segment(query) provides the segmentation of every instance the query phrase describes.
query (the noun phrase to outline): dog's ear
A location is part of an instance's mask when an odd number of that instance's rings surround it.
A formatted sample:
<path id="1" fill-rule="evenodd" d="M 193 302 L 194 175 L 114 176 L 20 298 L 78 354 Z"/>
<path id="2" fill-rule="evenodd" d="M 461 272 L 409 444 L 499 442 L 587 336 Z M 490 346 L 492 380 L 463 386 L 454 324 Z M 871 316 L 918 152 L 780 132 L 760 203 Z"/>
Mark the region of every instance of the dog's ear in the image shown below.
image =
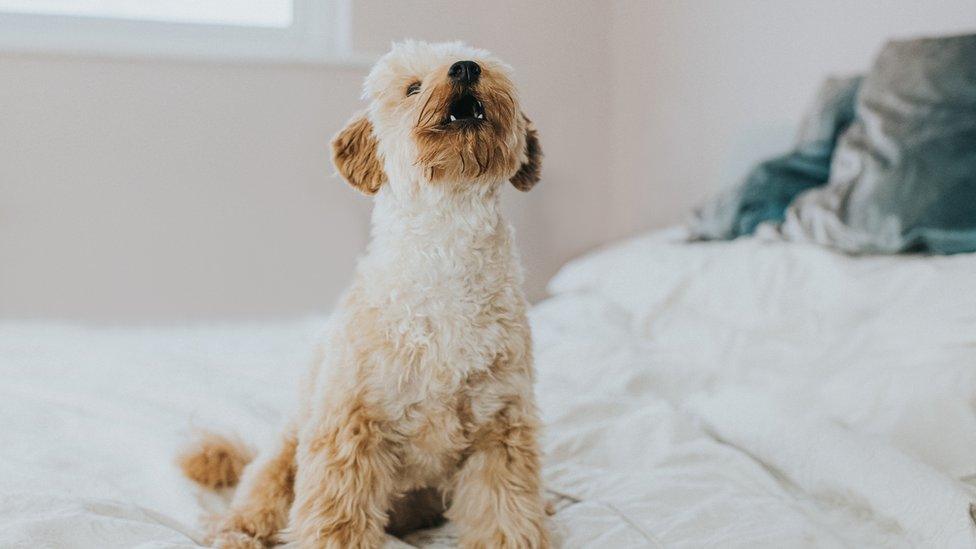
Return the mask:
<path id="1" fill-rule="evenodd" d="M 373 131 L 373 127 L 365 112 L 361 112 L 356 115 L 347 123 L 346 127 L 335 136 L 331 142 L 333 163 L 341 176 L 350 184 L 363 193 L 369 195 L 375 194 L 387 179 L 378 150 L 378 143 Z"/>
<path id="2" fill-rule="evenodd" d="M 541 174 L 541 164 L 543 155 L 539 141 L 537 131 L 533 123 L 523 114 L 525 129 L 525 156 L 519 169 L 516 173 L 510 180 L 514 187 L 521 191 L 528 191 L 539 181 Z"/>

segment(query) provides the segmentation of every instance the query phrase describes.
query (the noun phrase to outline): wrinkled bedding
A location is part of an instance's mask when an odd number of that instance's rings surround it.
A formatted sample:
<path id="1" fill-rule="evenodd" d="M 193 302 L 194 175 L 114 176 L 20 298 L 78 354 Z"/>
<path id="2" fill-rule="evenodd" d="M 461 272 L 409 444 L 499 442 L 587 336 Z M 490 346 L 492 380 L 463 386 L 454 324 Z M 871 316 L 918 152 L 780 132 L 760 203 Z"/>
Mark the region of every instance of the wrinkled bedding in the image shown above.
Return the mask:
<path id="1" fill-rule="evenodd" d="M 746 239 L 731 242 L 686 244 L 677 233 L 665 231 L 627 241 L 569 263 L 551 283 L 552 296 L 532 310 L 538 373 L 537 392 L 545 423 L 546 491 L 556 510 L 550 524 L 562 547 L 974 547 L 976 537 L 970 510 L 976 491 L 976 256 L 853 258 L 810 246 Z M 43 323 L 0 322 L 0 547 L 193 548 L 201 538 L 198 517 L 226 506 L 227 494 L 208 494 L 182 478 L 173 463 L 174 452 L 195 427 L 209 427 L 243 434 L 255 444 L 267 438 L 281 420 L 326 319 L 310 318 L 290 321 L 167 328 L 91 328 Z M 389 545 L 450 546 L 449 525 Z"/>

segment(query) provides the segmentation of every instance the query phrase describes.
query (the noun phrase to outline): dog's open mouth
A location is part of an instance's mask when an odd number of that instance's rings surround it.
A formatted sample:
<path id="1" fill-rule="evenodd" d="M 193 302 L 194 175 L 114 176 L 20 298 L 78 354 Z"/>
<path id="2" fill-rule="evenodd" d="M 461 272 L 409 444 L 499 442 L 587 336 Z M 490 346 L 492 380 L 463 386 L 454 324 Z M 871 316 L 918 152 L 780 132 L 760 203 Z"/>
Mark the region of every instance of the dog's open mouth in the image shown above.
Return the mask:
<path id="1" fill-rule="evenodd" d="M 468 93 L 464 93 L 453 100 L 450 104 L 448 111 L 448 116 L 444 123 L 448 124 L 462 122 L 477 122 L 485 119 L 484 104 L 474 96 Z"/>

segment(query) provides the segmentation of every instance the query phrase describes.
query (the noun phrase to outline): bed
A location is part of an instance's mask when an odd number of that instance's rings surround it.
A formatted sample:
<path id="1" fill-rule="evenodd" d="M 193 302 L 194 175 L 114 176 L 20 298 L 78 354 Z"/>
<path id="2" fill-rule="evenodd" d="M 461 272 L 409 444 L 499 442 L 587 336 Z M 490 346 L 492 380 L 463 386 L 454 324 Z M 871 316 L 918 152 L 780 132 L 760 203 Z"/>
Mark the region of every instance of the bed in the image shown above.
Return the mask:
<path id="1" fill-rule="evenodd" d="M 566 265 L 550 284 L 552 296 L 532 309 L 538 373 L 537 393 L 545 422 L 545 483 L 555 511 L 550 525 L 563 547 L 974 547 L 976 535 L 971 508 L 976 492 L 976 254 L 941 257 L 903 256 L 850 257 L 812 246 L 748 238 L 730 242 L 688 244 L 676 229 L 647 234 L 587 255 Z M 146 328 L 92 327 L 6 321 L 0 330 L 0 547 L 196 548 L 202 537 L 197 518 L 226 506 L 227 495 L 203 492 L 181 477 L 172 460 L 179 445 L 199 426 L 246 434 L 255 443 L 269 436 L 279 422 L 327 318 L 312 317 L 285 321 Z M 390 547 L 451 545 L 451 525 L 388 542 Z"/>

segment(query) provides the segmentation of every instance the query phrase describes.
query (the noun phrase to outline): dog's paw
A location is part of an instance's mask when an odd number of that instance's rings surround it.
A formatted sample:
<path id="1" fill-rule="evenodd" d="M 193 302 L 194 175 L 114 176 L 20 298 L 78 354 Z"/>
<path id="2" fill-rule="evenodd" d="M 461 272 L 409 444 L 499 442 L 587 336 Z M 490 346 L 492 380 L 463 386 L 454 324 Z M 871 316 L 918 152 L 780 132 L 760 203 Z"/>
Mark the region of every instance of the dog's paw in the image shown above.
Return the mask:
<path id="1" fill-rule="evenodd" d="M 264 549 L 268 546 L 262 541 L 244 532 L 234 531 L 224 531 L 216 534 L 211 543 L 212 547 L 218 549 Z"/>

